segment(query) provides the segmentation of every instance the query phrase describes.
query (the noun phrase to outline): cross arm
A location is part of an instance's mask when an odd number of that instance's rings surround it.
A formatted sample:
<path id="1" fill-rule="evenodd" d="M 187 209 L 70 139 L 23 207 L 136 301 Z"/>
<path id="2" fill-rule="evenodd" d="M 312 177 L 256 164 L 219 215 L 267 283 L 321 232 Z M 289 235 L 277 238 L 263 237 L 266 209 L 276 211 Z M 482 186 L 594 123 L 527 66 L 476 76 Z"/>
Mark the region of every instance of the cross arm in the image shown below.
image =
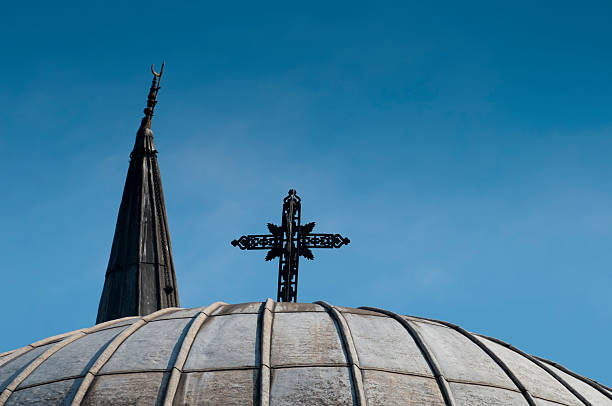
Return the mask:
<path id="1" fill-rule="evenodd" d="M 307 248 L 339 248 L 344 245 L 348 245 L 351 239 L 343 237 L 339 234 L 307 234 L 301 238 L 301 243 L 302 247 Z"/>
<path id="2" fill-rule="evenodd" d="M 279 245 L 279 240 L 276 236 L 267 234 L 269 235 L 245 235 L 241 236 L 238 240 L 234 240 L 230 243 L 235 247 L 238 247 L 243 250 L 264 250 L 271 249 Z"/>

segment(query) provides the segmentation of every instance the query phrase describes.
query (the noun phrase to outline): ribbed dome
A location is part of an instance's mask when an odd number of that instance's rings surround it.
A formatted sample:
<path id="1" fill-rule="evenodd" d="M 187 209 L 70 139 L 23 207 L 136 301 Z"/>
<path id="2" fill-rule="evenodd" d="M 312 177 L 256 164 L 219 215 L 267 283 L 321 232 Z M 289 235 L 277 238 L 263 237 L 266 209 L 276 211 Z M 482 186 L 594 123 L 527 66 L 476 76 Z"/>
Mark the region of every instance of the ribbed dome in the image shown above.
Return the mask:
<path id="1" fill-rule="evenodd" d="M 185 309 L 169 308 L 147 316 L 115 320 L 47 339 L 0 355 L 0 405 L 283 405 L 548 405 L 612 405 L 612 390 L 551 362 L 535 358 L 497 340 L 469 333 L 455 325 L 408 316 L 400 316 L 384 310 L 335 307 L 327 304 L 277 303 L 269 299 L 265 302 L 231 305 L 216 303 L 204 308 Z"/>

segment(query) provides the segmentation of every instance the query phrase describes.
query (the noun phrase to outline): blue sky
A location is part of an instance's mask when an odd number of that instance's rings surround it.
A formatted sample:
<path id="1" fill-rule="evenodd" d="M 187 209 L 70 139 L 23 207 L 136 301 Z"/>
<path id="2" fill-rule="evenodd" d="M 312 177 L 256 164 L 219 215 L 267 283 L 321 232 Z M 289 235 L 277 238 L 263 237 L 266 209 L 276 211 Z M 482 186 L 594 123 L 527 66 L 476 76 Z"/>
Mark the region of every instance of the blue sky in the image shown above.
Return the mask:
<path id="1" fill-rule="evenodd" d="M 151 80 L 149 65 L 167 61 L 154 124 L 182 305 L 189 308 L 220 300 L 228 302 L 260 301 L 276 295 L 276 265 L 264 262 L 264 253 L 243 253 L 228 243 L 241 234 L 265 232 L 265 223 L 280 221 L 281 200 L 292 186 L 303 199 L 303 221 L 316 221 L 318 232 L 340 232 L 350 237 L 352 244 L 334 252 L 315 251 L 316 261 L 301 263 L 299 300 L 326 300 L 337 305 L 382 307 L 401 313 L 444 319 L 473 331 L 501 338 L 528 352 L 551 359 L 611 386 L 612 303 L 610 299 L 612 249 L 612 111 L 610 2 L 514 2 L 506 4 L 441 2 L 427 7 L 419 2 L 281 3 L 159 2 L 108 4 L 97 2 L 5 4 L 0 19 L 0 148 L 3 197 L 0 201 L 3 293 L 0 297 L 0 321 L 7 333 L 0 335 L 0 353 L 61 332 L 94 324 L 131 149 Z"/>

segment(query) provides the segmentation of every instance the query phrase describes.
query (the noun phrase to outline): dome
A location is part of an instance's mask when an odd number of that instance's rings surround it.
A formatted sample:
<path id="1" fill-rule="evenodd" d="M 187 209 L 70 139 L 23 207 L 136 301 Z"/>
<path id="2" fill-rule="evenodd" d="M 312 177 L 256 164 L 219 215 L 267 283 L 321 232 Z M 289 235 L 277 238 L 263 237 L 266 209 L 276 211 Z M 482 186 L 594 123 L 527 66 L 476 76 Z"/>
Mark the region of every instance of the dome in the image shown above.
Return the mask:
<path id="1" fill-rule="evenodd" d="M 230 305 L 218 302 L 206 307 L 189 309 L 167 308 L 143 317 L 131 317 L 110 321 L 43 340 L 0 355 L 0 405 L 377 405 L 539 405 L 612 405 L 612 390 L 578 375 L 555 363 L 534 357 L 498 340 L 471 333 L 453 324 L 409 316 L 402 316 L 381 309 L 336 307 L 323 302 L 311 304 L 268 301 Z"/>

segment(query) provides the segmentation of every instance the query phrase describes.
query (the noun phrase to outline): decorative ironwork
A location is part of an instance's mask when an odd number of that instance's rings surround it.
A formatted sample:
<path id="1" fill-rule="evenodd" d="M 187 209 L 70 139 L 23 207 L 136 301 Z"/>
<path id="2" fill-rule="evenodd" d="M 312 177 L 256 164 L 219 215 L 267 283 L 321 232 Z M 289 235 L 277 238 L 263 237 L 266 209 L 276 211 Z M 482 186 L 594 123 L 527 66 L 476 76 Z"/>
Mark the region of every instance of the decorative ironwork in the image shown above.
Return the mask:
<path id="1" fill-rule="evenodd" d="M 244 235 L 230 244 L 243 250 L 268 250 L 265 260 L 269 261 L 275 258 L 279 257 L 279 268 L 277 300 L 286 302 L 297 301 L 297 291 L 299 256 L 311 260 L 315 259 L 311 249 L 317 248 L 339 248 L 350 243 L 349 239 L 337 234 L 312 234 L 316 222 L 301 225 L 301 200 L 297 195 L 295 190 L 291 189 L 283 201 L 282 220 L 282 225 L 278 226 L 271 223 L 266 224 L 270 234 L 260 235 Z"/>

